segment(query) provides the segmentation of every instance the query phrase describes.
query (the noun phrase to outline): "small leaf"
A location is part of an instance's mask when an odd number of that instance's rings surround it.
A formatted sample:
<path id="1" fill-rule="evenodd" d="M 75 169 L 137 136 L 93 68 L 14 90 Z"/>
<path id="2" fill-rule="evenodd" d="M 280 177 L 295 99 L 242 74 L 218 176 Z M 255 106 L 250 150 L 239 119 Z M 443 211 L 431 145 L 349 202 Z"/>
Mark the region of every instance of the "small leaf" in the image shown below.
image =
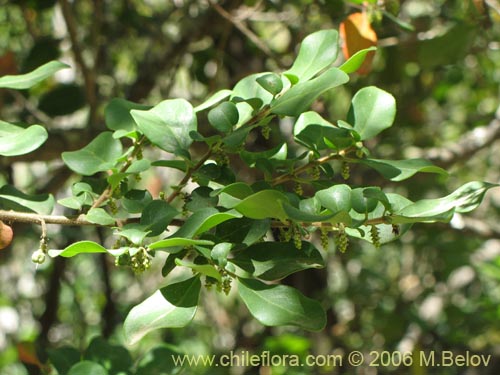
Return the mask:
<path id="1" fill-rule="evenodd" d="M 316 222 L 327 221 L 336 215 L 335 213 L 325 214 L 313 214 L 300 210 L 285 202 L 283 204 L 283 208 L 287 215 L 291 220 L 302 222 Z"/>
<path id="2" fill-rule="evenodd" d="M 67 374 L 72 366 L 81 361 L 81 355 L 79 351 L 72 347 L 65 346 L 54 349 L 48 349 L 48 355 L 51 365 L 57 370 L 59 374 Z"/>
<path id="3" fill-rule="evenodd" d="M 68 68 L 69 66 L 60 62 L 55 61 L 51 61 L 39 67 L 33 71 L 29 73 L 21 75 L 15 75 L 13 76 L 7 75 L 0 78 L 0 88 L 20 89 L 20 90 L 29 88 L 44 80 L 58 71 L 62 69 Z"/>
<path id="4" fill-rule="evenodd" d="M 130 112 L 140 131 L 153 143 L 165 151 L 187 158 L 189 158 L 188 148 L 192 142 L 189 132 L 197 130 L 197 119 L 193 108 L 190 103 L 183 99 L 172 99 L 163 101 L 148 111 L 136 110 Z"/>
<path id="5" fill-rule="evenodd" d="M 228 97 L 232 94 L 231 90 L 224 89 L 215 93 L 206 100 L 206 101 L 199 105 L 194 108 L 194 112 L 199 112 L 211 107 L 216 104 L 217 104 Z"/>
<path id="6" fill-rule="evenodd" d="M 18 190 L 14 187 L 10 185 L 5 185 L 0 188 L 0 208 L 6 210 L 11 209 L 15 211 L 26 212 L 34 212 L 40 214 L 51 214 L 54 207 L 55 201 L 53 196 L 49 194 L 42 194 L 32 195 L 26 194 Z"/>
<path id="7" fill-rule="evenodd" d="M 107 375 L 109 374 L 104 367 L 97 363 L 89 361 L 81 361 L 73 366 L 66 375 L 90 375 L 88 374 L 97 375 Z"/>
<path id="8" fill-rule="evenodd" d="M 106 226 L 115 224 L 115 219 L 108 213 L 102 208 L 91 208 L 86 215 L 86 218 L 89 222 L 97 224 Z"/>
<path id="9" fill-rule="evenodd" d="M 253 219 L 277 218 L 281 220 L 285 220 L 287 216 L 282 206 L 282 202 L 288 202 L 288 198 L 282 193 L 276 190 L 262 190 L 245 198 L 233 208 L 246 217 Z"/>
<path id="10" fill-rule="evenodd" d="M 132 366 L 133 362 L 130 353 L 122 346 L 114 345 L 110 345 L 107 341 L 100 337 L 97 337 L 92 340 L 87 349 L 84 356 L 85 359 L 102 365 L 112 375 L 116 375 L 125 374 Z"/>
<path id="11" fill-rule="evenodd" d="M 0 122 L 0 155 L 5 156 L 12 156 L 23 155 L 33 151 L 40 147 L 48 138 L 48 133 L 41 125 L 32 125 L 27 128 L 20 127 L 1 121 Z"/>
<path id="12" fill-rule="evenodd" d="M 377 36 L 371 25 L 367 12 L 358 12 L 350 15 L 340 25 L 339 32 L 344 42 L 342 48 L 344 56 L 346 60 L 360 51 L 366 50 L 377 45 Z M 368 74 L 371 70 L 371 66 L 374 55 L 374 52 L 370 52 L 365 56 L 363 56 L 363 62 L 358 70 L 358 74 Z"/>
<path id="13" fill-rule="evenodd" d="M 94 242 L 90 241 L 80 241 L 72 244 L 67 247 L 63 250 L 49 250 L 49 256 L 54 257 L 58 256 L 67 257 L 72 257 L 79 254 L 84 253 L 104 253 L 108 251 L 105 248 L 98 244 Z"/>
<path id="14" fill-rule="evenodd" d="M 215 245 L 212 250 L 210 254 L 212 259 L 220 266 L 224 268 L 227 263 L 227 258 L 233 246 L 233 244 L 225 242 L 223 242 Z"/>
<path id="15" fill-rule="evenodd" d="M 152 200 L 152 196 L 148 190 L 142 190 L 132 189 L 127 192 L 122 199 L 122 206 L 127 212 L 132 213 L 141 213 L 145 208 Z"/>
<path id="16" fill-rule="evenodd" d="M 214 244 L 214 242 L 206 240 L 198 240 L 179 237 L 172 237 L 174 238 L 169 238 L 157 241 L 150 244 L 148 248 L 152 250 L 160 250 L 167 249 L 173 247 L 178 247 L 180 246 L 187 247 L 185 246 L 203 245 L 209 246 Z"/>
<path id="17" fill-rule="evenodd" d="M 213 278 L 219 281 L 223 280 L 222 279 L 220 274 L 214 266 L 209 264 L 197 264 L 180 259 L 176 259 L 175 261 L 176 265 L 181 266 L 187 267 L 193 270 L 194 271 Z"/>
<path id="18" fill-rule="evenodd" d="M 358 213 L 366 214 L 375 210 L 379 201 L 375 198 L 364 194 L 365 190 L 370 188 L 358 188 L 351 190 L 351 203 L 352 209 Z"/>
<path id="19" fill-rule="evenodd" d="M 311 111 L 301 113 L 294 126 L 294 135 L 296 140 L 300 143 L 312 150 L 321 150 L 330 148 L 339 149 L 345 149 L 356 143 L 350 131 L 344 128 L 340 128 L 325 120 L 318 113 Z"/>
<path id="20" fill-rule="evenodd" d="M 287 75 L 292 75 L 299 78 L 299 82 L 303 82 L 307 81 L 323 70 L 328 67 L 336 60 L 338 52 L 338 40 L 339 36 L 337 30 L 321 30 L 307 36 L 302 42 L 298 55 L 291 68 L 284 73 Z"/>
<path id="21" fill-rule="evenodd" d="M 110 132 L 104 132 L 99 135 L 85 147 L 77 151 L 65 152 L 62 153 L 63 160 L 70 169 L 77 173 L 88 176 L 103 171 L 109 170 L 113 168 L 122 154 L 122 146 L 119 140 L 113 138 L 113 134 Z"/>
<path id="22" fill-rule="evenodd" d="M 393 123 L 396 112 L 396 103 L 394 97 L 390 94 L 374 86 L 371 86 L 360 89 L 355 95 L 352 100 L 352 104 L 348 114 L 348 122 L 353 124 L 354 128 L 359 134 L 362 140 L 373 138 L 375 136 L 385 129 L 390 127 Z"/>
<path id="23" fill-rule="evenodd" d="M 223 102 L 216 107 L 211 110 L 208 114 L 208 120 L 211 125 L 216 129 L 221 132 L 226 133 L 230 132 L 233 126 L 237 124 L 239 119 L 239 115 L 238 110 L 235 104 L 231 102 Z"/>
<path id="24" fill-rule="evenodd" d="M 230 261 L 254 277 L 269 281 L 278 280 L 296 272 L 312 268 L 322 268 L 326 265 L 318 250 L 310 242 L 302 242 L 302 249 L 297 249 L 292 242 L 264 242 L 257 243 L 241 251 L 236 252 Z"/>
<path id="25" fill-rule="evenodd" d="M 282 91 L 283 87 L 283 83 L 279 75 L 278 75 L 274 73 L 269 73 L 259 77 L 256 79 L 257 83 L 263 87 L 263 88 L 274 96 L 278 94 Z"/>
<path id="26" fill-rule="evenodd" d="M 481 202 L 487 190 L 500 185 L 483 182 L 473 181 L 462 186 L 446 197 L 435 199 L 424 199 L 407 206 L 396 212 L 394 220 L 397 222 L 406 222 L 403 218 L 420 219 L 419 222 L 449 221 L 453 217 L 453 212 L 464 213 L 468 212 L 476 208 Z"/>
<path id="27" fill-rule="evenodd" d="M 177 328 L 186 326 L 194 318 L 197 308 L 201 284 L 198 277 L 194 277 L 183 281 L 169 285 L 157 291 L 151 296 L 131 310 L 127 316 L 124 323 L 124 331 L 125 339 L 128 345 L 132 345 L 136 343 L 149 332 L 162 328 Z"/>
<path id="28" fill-rule="evenodd" d="M 298 116 L 309 108 L 316 99 L 319 96 L 326 91 L 346 83 L 349 79 L 348 75 L 342 71 L 336 68 L 330 68 L 330 69 L 310 81 L 305 82 L 301 82 L 292 87 L 281 96 L 274 101 L 271 106 L 271 112 L 279 115 Z"/>
<path id="29" fill-rule="evenodd" d="M 442 174 L 446 176 L 449 172 L 439 167 L 435 166 L 427 160 L 421 159 L 392 160 L 366 159 L 362 159 L 358 161 L 378 171 L 383 176 L 393 181 L 401 181 L 411 177 L 418 172 Z"/>
<path id="30" fill-rule="evenodd" d="M 105 108 L 105 122 L 108 129 L 116 131 L 121 130 L 127 132 L 132 132 L 138 129 L 133 118 L 130 113 L 131 110 L 148 110 L 152 108 L 151 106 L 142 105 L 137 103 L 132 102 L 119 98 L 113 98 Z"/>
<path id="31" fill-rule="evenodd" d="M 372 53 L 378 49 L 375 47 L 370 47 L 358 51 L 348 58 L 343 64 L 338 68 L 348 74 L 355 73 L 359 68 L 360 72 L 366 71 L 366 68 L 360 69 L 363 64 L 368 57 L 369 60 L 369 56 L 374 54 Z"/>
<path id="32" fill-rule="evenodd" d="M 351 209 L 351 188 L 347 185 L 343 184 L 339 184 L 326 189 L 320 190 L 316 192 L 315 196 L 321 204 L 324 207 L 329 210 L 333 213 L 342 212 L 340 211 L 349 212 Z"/>
<path id="33" fill-rule="evenodd" d="M 243 301 L 253 316 L 261 323 L 267 326 L 274 326 L 293 325 L 307 330 L 316 331 L 322 330 L 326 324 L 326 315 L 320 303 L 304 296 L 298 291 L 292 287 L 281 285 L 267 285 L 257 280 L 238 278 L 238 292 Z"/>
<path id="34" fill-rule="evenodd" d="M 164 200 L 154 200 L 147 204 L 143 211 L 141 216 L 140 223 L 144 227 L 144 231 L 150 231 L 149 236 L 156 236 L 162 233 L 167 227 L 173 219 L 179 212 L 175 209 Z"/>

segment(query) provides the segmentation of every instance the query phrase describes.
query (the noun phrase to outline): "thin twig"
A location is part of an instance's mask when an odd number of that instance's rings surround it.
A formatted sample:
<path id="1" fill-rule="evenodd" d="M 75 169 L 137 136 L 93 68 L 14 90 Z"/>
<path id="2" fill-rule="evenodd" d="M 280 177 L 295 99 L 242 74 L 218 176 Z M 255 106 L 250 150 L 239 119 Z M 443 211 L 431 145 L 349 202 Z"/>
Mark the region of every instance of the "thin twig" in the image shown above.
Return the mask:
<path id="1" fill-rule="evenodd" d="M 211 0 L 209 0 L 210 5 L 224 18 L 230 22 L 246 37 L 259 49 L 266 55 L 276 61 L 276 62 L 280 68 L 285 68 L 285 64 L 281 60 L 261 39 L 240 20 L 233 16 L 218 4 Z"/>

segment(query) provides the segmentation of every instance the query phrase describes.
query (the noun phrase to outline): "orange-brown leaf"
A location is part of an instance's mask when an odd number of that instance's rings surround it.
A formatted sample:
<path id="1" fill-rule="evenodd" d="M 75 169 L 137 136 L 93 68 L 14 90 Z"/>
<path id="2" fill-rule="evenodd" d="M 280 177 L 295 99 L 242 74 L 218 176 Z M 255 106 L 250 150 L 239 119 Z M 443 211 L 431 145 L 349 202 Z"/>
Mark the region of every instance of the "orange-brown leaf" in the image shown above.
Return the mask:
<path id="1" fill-rule="evenodd" d="M 377 45 L 377 36 L 371 25 L 366 13 L 357 12 L 350 15 L 340 24 L 340 35 L 343 40 L 342 50 L 346 60 L 359 51 Z M 367 55 L 363 64 L 358 70 L 358 74 L 368 74 L 371 69 L 372 61 L 374 56 L 374 52 L 367 53 Z"/>

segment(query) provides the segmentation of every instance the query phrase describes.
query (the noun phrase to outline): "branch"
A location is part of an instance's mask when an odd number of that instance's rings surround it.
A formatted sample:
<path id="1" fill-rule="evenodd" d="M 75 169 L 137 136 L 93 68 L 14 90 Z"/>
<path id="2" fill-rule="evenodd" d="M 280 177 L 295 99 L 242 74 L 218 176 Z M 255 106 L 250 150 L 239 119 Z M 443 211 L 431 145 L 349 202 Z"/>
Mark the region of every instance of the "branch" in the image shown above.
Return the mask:
<path id="1" fill-rule="evenodd" d="M 90 109 L 88 123 L 90 128 L 96 123 L 97 109 L 97 104 L 95 72 L 88 67 L 84 60 L 82 52 L 82 47 L 78 41 L 77 30 L 77 24 L 73 16 L 71 6 L 67 0 L 59 0 L 62 12 L 71 41 L 71 47 L 75 60 L 81 71 L 84 81 L 86 98 Z"/>
<path id="2" fill-rule="evenodd" d="M 466 133 L 455 143 L 446 147 L 441 147 L 419 150 L 416 157 L 423 157 L 444 168 L 449 167 L 456 163 L 470 158 L 477 152 L 489 146 L 497 140 L 500 139 L 500 107 L 496 111 L 496 116 L 488 125 L 477 127 Z"/>
<path id="3" fill-rule="evenodd" d="M 218 4 L 212 0 L 208 0 L 210 4 L 217 12 L 221 16 L 230 22 L 247 38 L 259 49 L 266 55 L 276 61 L 276 62 L 280 68 L 286 68 L 285 64 L 281 60 L 256 34 L 245 25 L 245 23 L 235 17 L 228 12 Z"/>

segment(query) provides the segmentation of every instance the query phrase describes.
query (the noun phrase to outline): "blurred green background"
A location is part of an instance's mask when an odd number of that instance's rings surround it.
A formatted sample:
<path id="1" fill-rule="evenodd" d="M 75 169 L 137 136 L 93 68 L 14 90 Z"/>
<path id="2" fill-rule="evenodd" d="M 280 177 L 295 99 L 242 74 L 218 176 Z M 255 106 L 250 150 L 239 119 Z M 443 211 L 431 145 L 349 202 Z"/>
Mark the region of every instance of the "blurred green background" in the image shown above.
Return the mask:
<path id="1" fill-rule="evenodd" d="M 61 199 L 75 180 L 59 159 L 61 151 L 79 149 L 104 128 L 104 107 L 114 96 L 152 105 L 166 98 L 184 97 L 196 105 L 217 89 L 230 88 L 241 78 L 251 73 L 284 69 L 292 63 L 298 43 L 307 35 L 320 29 L 335 28 L 351 13 L 366 10 L 378 38 L 378 49 L 369 75 L 353 75 L 349 84 L 324 96 L 314 108 L 328 119 L 344 118 L 352 95 L 362 87 L 375 84 L 396 96 L 398 111 L 395 125 L 368 145 L 375 157 L 394 159 L 424 157 L 452 172 L 447 180 L 423 173 L 400 185 L 384 181 L 377 174 L 352 168 L 352 184 L 373 184 L 416 199 L 443 196 L 468 180 L 500 181 L 500 17 L 499 0 L 406 0 L 366 1 L 320 0 L 218 1 L 222 10 L 204 0 L 80 0 L 72 2 L 65 0 L 0 0 L 0 75 L 24 73 L 54 58 L 70 64 L 73 68 L 59 72 L 54 79 L 23 93 L 0 90 L 0 117 L 7 121 L 45 124 L 51 135 L 43 148 L 26 156 L 0 159 L 0 183 L 10 182 L 26 192 L 51 192 Z M 133 361 L 144 360 L 157 345 L 168 344 L 183 353 L 216 354 L 247 350 L 257 353 L 267 350 L 298 355 L 380 351 L 470 351 L 493 356 L 487 368 L 394 368 L 389 366 L 376 368 L 195 368 L 184 373 L 217 374 L 499 374 L 500 366 L 500 191 L 493 189 L 479 209 L 465 216 L 457 215 L 450 224 L 417 225 L 400 240 L 377 249 L 363 242 L 352 240 L 348 252 L 339 255 L 331 244 L 327 269 L 307 271 L 284 280 L 328 307 L 328 326 L 320 333 L 308 333 L 292 328 L 266 328 L 257 323 L 235 298 L 206 292 L 194 322 L 185 329 L 159 331 L 147 336 L 140 344 L 130 350 Z M 102 336 L 115 345 L 122 344 L 121 323 L 129 309 L 150 294 L 161 282 L 161 260 L 156 258 L 152 271 L 138 277 L 113 265 L 113 260 L 102 256 L 86 256 L 50 261 L 37 269 L 30 259 L 39 242 L 39 228 L 16 223 L 14 244 L 0 252 L 0 373 L 8 375 L 39 374 L 40 367 L 25 363 L 35 358 L 29 351 L 38 349 L 38 359 L 44 362 L 46 349 L 70 345 L 83 352 L 93 337 Z M 49 227 L 51 248 L 61 248 L 84 238 L 107 244 L 112 233 L 94 228 Z M 169 175 L 147 175 L 142 182 L 153 191 L 168 181 Z"/>

